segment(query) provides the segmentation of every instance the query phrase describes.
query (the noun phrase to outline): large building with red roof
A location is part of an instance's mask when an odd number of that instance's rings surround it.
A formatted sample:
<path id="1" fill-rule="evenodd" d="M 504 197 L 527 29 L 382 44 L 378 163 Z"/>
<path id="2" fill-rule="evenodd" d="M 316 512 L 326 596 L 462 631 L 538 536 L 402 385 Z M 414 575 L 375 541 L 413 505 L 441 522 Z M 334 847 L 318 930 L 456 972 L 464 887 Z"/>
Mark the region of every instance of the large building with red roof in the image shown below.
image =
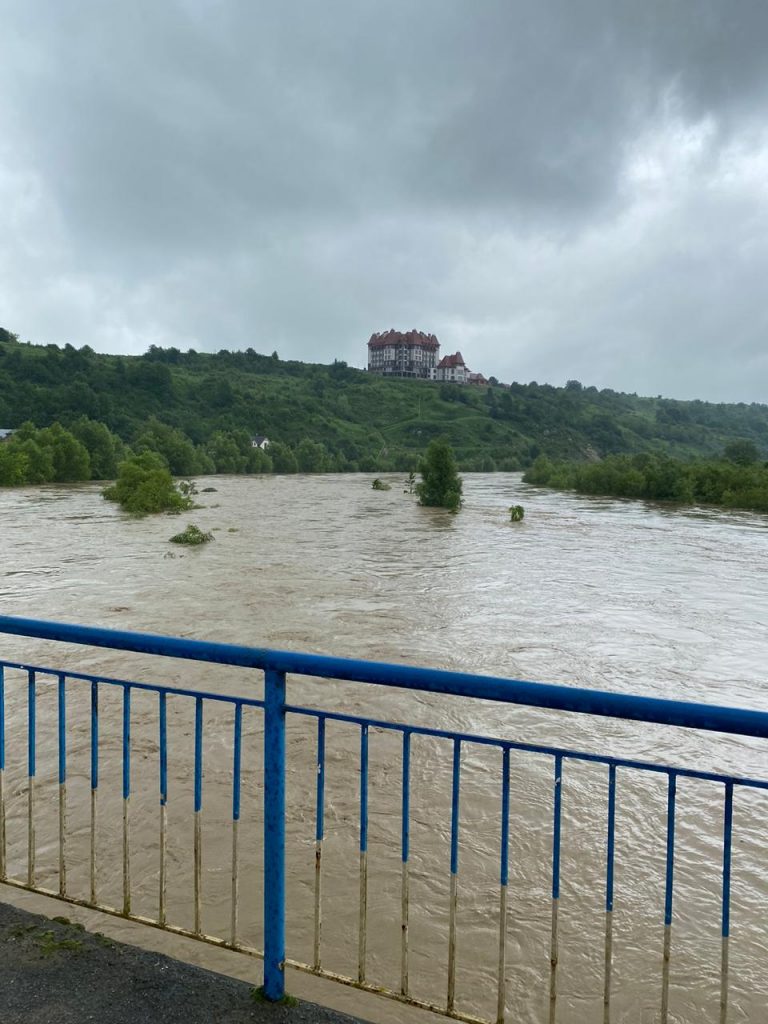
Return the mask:
<path id="1" fill-rule="evenodd" d="M 414 330 L 403 332 L 392 330 L 373 334 L 368 343 L 368 371 L 379 375 L 409 378 L 434 379 L 434 373 L 438 360 L 440 345 L 435 335 Z"/>
<path id="2" fill-rule="evenodd" d="M 483 374 L 471 372 L 465 363 L 461 352 L 439 358 L 440 345 L 435 335 L 417 331 L 402 332 L 393 329 L 380 333 L 374 333 L 368 343 L 368 372 L 385 376 L 421 379 L 462 384 L 487 385 L 487 381 Z"/>

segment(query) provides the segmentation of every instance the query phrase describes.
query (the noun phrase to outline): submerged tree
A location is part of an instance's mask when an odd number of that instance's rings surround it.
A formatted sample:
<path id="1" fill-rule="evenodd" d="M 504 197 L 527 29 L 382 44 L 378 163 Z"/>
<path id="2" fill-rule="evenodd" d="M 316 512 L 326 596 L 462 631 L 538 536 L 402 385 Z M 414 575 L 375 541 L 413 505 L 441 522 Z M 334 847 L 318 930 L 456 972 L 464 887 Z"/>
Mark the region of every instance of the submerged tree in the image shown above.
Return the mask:
<path id="1" fill-rule="evenodd" d="M 422 481 L 415 486 L 421 505 L 433 507 L 443 507 L 457 512 L 461 504 L 462 482 L 458 475 L 456 462 L 452 449 L 445 439 L 436 439 L 431 442 L 419 467 Z"/>
<path id="2" fill-rule="evenodd" d="M 215 540 L 212 532 L 204 532 L 196 524 L 189 524 L 185 530 L 169 538 L 170 543 L 195 546 Z"/>
<path id="3" fill-rule="evenodd" d="M 191 508 L 193 503 L 190 496 L 182 494 L 175 486 L 166 462 L 159 454 L 147 451 L 133 457 L 120 464 L 116 483 L 102 492 L 104 498 L 118 502 L 125 511 L 138 516 L 166 511 L 180 512 Z"/>

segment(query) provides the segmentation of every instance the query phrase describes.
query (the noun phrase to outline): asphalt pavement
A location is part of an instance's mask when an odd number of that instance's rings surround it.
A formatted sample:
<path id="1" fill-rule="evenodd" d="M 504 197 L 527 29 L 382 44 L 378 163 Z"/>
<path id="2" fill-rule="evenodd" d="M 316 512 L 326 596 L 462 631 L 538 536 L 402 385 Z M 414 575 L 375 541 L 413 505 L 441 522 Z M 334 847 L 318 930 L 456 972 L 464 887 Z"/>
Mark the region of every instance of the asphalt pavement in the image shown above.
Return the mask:
<path id="1" fill-rule="evenodd" d="M 156 1024 L 350 1024 L 362 1024 L 356 1019 L 311 1003 L 295 1000 L 279 1005 L 265 1003 L 249 984 L 159 954 L 116 942 L 98 933 L 89 932 L 63 917 L 51 919 L 0 903 L 0 1024 Z"/>

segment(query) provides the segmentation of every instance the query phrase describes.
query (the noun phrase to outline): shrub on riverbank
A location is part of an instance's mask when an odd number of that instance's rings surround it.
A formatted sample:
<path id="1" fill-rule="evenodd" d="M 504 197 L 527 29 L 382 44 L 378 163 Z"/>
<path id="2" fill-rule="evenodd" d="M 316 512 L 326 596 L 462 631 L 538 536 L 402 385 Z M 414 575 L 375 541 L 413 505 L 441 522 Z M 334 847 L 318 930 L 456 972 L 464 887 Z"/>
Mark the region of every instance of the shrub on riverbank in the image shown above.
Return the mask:
<path id="1" fill-rule="evenodd" d="M 609 456 L 598 462 L 582 464 L 554 462 L 540 456 L 524 476 L 524 482 L 560 489 L 572 489 L 581 493 L 671 502 L 685 505 L 704 504 L 768 513 L 768 467 L 762 462 L 742 463 L 722 459 L 685 462 L 658 455 L 639 454 L 632 456 Z"/>
<path id="2" fill-rule="evenodd" d="M 175 487 L 173 480 L 165 462 L 157 453 L 145 452 L 127 460 L 120 464 L 116 483 L 102 492 L 105 499 L 118 502 L 123 510 L 138 516 L 166 511 L 171 512 L 180 512 L 190 509 L 193 503 L 190 495 L 184 495 Z"/>

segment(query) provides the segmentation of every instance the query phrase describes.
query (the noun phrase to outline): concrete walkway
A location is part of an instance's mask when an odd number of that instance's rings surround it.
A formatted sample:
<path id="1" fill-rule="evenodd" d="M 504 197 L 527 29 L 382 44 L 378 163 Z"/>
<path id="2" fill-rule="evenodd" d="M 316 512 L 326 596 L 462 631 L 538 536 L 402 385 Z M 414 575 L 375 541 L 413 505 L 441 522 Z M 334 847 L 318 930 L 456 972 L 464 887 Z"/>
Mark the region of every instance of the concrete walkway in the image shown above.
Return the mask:
<path id="1" fill-rule="evenodd" d="M 247 1024 L 361 1024 L 356 1019 L 301 1000 L 277 1006 L 259 1001 L 250 985 L 159 954 L 119 943 L 67 921 L 65 917 L 51 919 L 0 903 L 0 1024 L 157 1024 Z"/>

